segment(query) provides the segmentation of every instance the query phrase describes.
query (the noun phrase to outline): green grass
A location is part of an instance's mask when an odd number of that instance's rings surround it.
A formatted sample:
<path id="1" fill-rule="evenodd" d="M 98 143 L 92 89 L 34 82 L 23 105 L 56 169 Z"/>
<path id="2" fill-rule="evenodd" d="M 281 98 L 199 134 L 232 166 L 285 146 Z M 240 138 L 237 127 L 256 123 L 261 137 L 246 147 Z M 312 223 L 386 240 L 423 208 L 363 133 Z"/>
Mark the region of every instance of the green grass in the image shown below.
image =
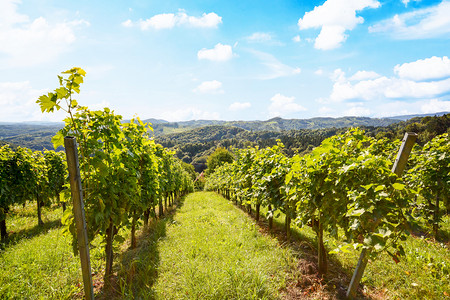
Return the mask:
<path id="1" fill-rule="evenodd" d="M 14 213 L 7 220 L 7 227 L 10 238 L 8 244 L 4 245 L 0 254 L 0 295 L 0 299 L 15 299 L 66 298 L 79 290 L 76 284 L 79 280 L 78 271 L 78 261 L 73 256 L 70 244 L 70 238 L 62 235 L 59 220 L 62 214 L 62 209 L 44 208 L 43 213 L 44 226 L 37 226 L 36 209 L 34 203 L 27 203 L 26 208 L 18 207 L 13 208 Z"/>
<path id="2" fill-rule="evenodd" d="M 112 292 L 105 292 L 101 287 L 96 289 L 96 298 L 104 299 L 279 299 L 286 284 L 287 273 L 294 261 L 291 251 L 280 246 L 276 239 L 262 235 L 253 221 L 244 213 L 223 198 L 213 193 L 200 192 L 188 195 L 181 207 L 156 222 L 151 222 L 149 227 L 138 231 L 138 248 L 129 250 L 129 229 L 121 231 L 128 241 L 118 247 L 114 266 L 116 283 Z M 44 227 L 36 226 L 37 221 L 34 204 L 27 204 L 26 208 L 16 207 L 7 224 L 11 238 L 0 253 L 0 299 L 57 299 L 78 298 L 82 296 L 81 276 L 79 257 L 74 257 L 71 248 L 71 237 L 63 235 L 59 222 L 63 211 L 55 206 L 43 210 Z M 104 266 L 100 238 L 97 238 L 91 251 L 91 263 L 95 281 L 101 280 Z"/>
<path id="3" fill-rule="evenodd" d="M 445 240 L 440 242 L 430 238 L 409 236 L 403 245 L 407 255 L 400 257 L 400 261 L 397 265 L 387 253 L 382 253 L 375 259 L 369 261 L 361 282 L 363 287 L 364 295 L 369 298 L 384 299 L 450 299 L 450 244 L 448 238 L 450 230 L 450 216 L 445 216 L 441 225 L 440 235 Z M 334 271 L 347 274 L 348 282 L 343 282 L 346 289 L 359 257 L 360 251 L 352 251 L 348 253 L 341 253 L 329 255 L 329 259 L 334 266 Z M 293 225 L 292 231 L 293 239 L 292 248 L 299 249 L 294 246 L 304 242 L 317 248 L 317 241 L 315 232 L 309 227 L 299 228 Z M 328 251 L 335 249 L 342 242 L 329 236 L 325 236 L 325 245 Z M 280 214 L 274 221 L 280 228 L 284 223 L 284 215 Z M 298 256 L 302 256 L 301 252 L 297 252 Z M 326 279 L 333 281 L 334 277 Z M 266 210 L 262 210 L 263 217 Z"/>
<path id="4" fill-rule="evenodd" d="M 158 248 L 160 259 L 158 270 L 158 277 L 153 288 L 157 299 L 275 299 L 280 297 L 280 291 L 285 285 L 286 272 L 293 261 L 293 257 L 289 250 L 279 246 L 275 239 L 261 235 L 254 223 L 245 214 L 223 198 L 213 193 L 200 192 L 192 194 L 187 197 L 183 206 L 177 213 L 172 221 L 167 224 L 167 236 L 162 239 Z"/>
<path id="5" fill-rule="evenodd" d="M 116 285 L 112 293 L 105 293 L 100 285 L 96 287 L 96 299 L 277 299 L 296 294 L 311 299 L 337 299 L 336 289 L 346 286 L 360 254 L 356 251 L 346 254 L 341 253 L 328 256 L 331 264 L 330 276 L 324 281 L 316 281 L 311 284 L 315 291 L 304 286 L 297 287 L 297 280 L 301 281 L 302 271 L 299 260 L 316 260 L 307 250 L 316 245 L 315 234 L 310 228 L 293 228 L 292 243 L 285 243 L 278 230 L 275 235 L 262 234 L 261 228 L 244 212 L 223 198 L 213 193 L 200 192 L 188 195 L 176 210 L 138 232 L 138 248 L 129 250 L 129 229 L 121 230 L 127 242 L 117 246 L 114 268 Z M 70 236 L 63 235 L 59 220 L 63 214 L 61 208 L 54 206 L 43 210 L 44 226 L 37 226 L 35 203 L 29 203 L 24 207 L 14 207 L 14 213 L 6 220 L 11 239 L 0 247 L 0 299 L 77 299 L 82 297 L 81 275 L 79 258 L 73 255 Z M 429 238 L 409 237 L 405 244 L 406 255 L 397 265 L 387 254 L 382 254 L 368 264 L 362 282 L 365 297 L 371 299 L 449 299 L 450 289 L 450 257 L 448 237 L 450 230 L 450 219 L 447 215 L 441 227 L 442 242 L 437 242 Z M 100 237 L 93 241 L 91 252 L 91 263 L 95 282 L 101 283 L 104 267 L 103 247 Z M 340 242 L 326 236 L 325 242 L 328 250 L 334 249 Z M 284 218 L 282 214 L 275 220 L 275 226 L 281 228 Z M 348 278 L 336 280 L 342 273 Z"/>

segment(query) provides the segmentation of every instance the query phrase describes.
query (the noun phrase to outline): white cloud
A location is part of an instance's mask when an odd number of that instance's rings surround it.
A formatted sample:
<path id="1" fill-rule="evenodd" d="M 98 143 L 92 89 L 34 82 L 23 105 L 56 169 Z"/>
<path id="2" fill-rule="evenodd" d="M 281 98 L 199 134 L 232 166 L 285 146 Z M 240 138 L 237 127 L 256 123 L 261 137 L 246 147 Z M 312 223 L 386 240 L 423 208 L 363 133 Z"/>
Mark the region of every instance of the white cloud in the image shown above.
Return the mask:
<path id="1" fill-rule="evenodd" d="M 337 48 L 346 40 L 347 36 L 345 32 L 349 30 L 353 30 L 357 25 L 363 23 L 364 19 L 360 16 L 356 16 L 356 12 L 361 11 L 367 8 L 378 8 L 381 4 L 375 0 L 327 0 L 323 5 L 314 7 L 314 10 L 305 13 L 303 17 L 298 20 L 298 25 L 300 30 L 315 28 L 321 28 L 321 31 L 315 41 L 315 48 L 323 50 L 327 50 Z"/>
<path id="2" fill-rule="evenodd" d="M 432 100 L 425 101 L 421 106 L 421 111 L 424 113 L 445 112 L 443 111 L 449 112 L 450 110 L 450 101 L 443 101 L 436 99 L 430 99 Z"/>
<path id="3" fill-rule="evenodd" d="M 238 111 L 246 109 L 251 107 L 251 103 L 249 102 L 234 102 L 229 106 L 229 110 L 232 111 Z"/>
<path id="4" fill-rule="evenodd" d="M 340 102 L 348 100 L 364 100 L 401 99 L 413 98 L 420 99 L 436 97 L 450 92 L 450 78 L 439 80 L 422 82 L 400 77 L 391 77 L 381 76 L 374 72 L 370 71 L 359 71 L 349 78 L 346 77 L 344 72 L 340 69 L 336 69 L 331 77 L 334 82 L 332 91 L 330 95 L 329 100 L 333 102 Z M 416 70 L 416 66 L 422 67 L 424 61 L 418 61 L 409 65 L 405 65 L 403 70 L 401 66 L 396 66 L 396 73 L 400 74 L 406 72 L 410 69 Z M 427 79 L 429 74 L 424 74 Z M 423 79 L 417 75 L 418 79 Z"/>
<path id="5" fill-rule="evenodd" d="M 61 122 L 68 115 L 62 110 L 56 110 L 52 113 L 42 113 L 40 108 L 36 101 L 42 94 L 47 94 L 48 90 L 46 89 L 39 89 L 33 88 L 29 81 L 22 81 L 20 82 L 0 82 L 0 121 L 5 122 L 39 121 L 44 121 Z M 91 110 L 99 110 L 105 107 L 111 107 L 109 102 L 104 100 L 100 102 L 91 102 L 87 104 Z M 94 94 L 96 100 L 103 95 L 93 91 L 89 92 L 83 93 L 83 98 L 92 98 L 89 94 Z"/>
<path id="6" fill-rule="evenodd" d="M 159 114 L 159 117 L 165 120 L 174 122 L 176 121 L 199 120 L 216 120 L 220 119 L 220 115 L 216 112 L 212 112 L 204 111 L 194 107 L 187 107 L 182 109 L 166 111 Z"/>
<path id="7" fill-rule="evenodd" d="M 127 28 L 133 27 L 133 22 L 129 19 L 125 21 L 120 24 L 124 27 L 128 27 Z"/>
<path id="8" fill-rule="evenodd" d="M 292 72 L 293 75 L 298 74 L 302 73 L 301 72 L 301 68 L 297 67 L 293 69 Z"/>
<path id="9" fill-rule="evenodd" d="M 156 30 L 163 29 L 170 29 L 176 26 L 185 26 L 197 28 L 217 28 L 218 24 L 222 23 L 222 18 L 213 12 L 207 14 L 203 13 L 201 17 L 190 16 L 186 14 L 182 9 L 177 14 L 171 13 L 167 13 L 159 14 L 155 15 L 148 19 L 144 20 L 140 20 L 136 22 L 142 30 L 147 30 L 151 28 Z M 127 20 L 121 24 L 127 27 L 131 27 Z"/>
<path id="10" fill-rule="evenodd" d="M 320 107 L 318 111 L 319 112 L 321 116 L 331 116 L 334 114 L 332 114 L 335 110 L 329 107 L 325 106 L 321 107 Z"/>
<path id="11" fill-rule="evenodd" d="M 198 51 L 197 55 L 199 60 L 204 59 L 214 61 L 226 61 L 232 58 L 233 54 L 232 51 L 232 47 L 229 45 L 224 45 L 220 43 L 217 43 L 213 49 L 208 49 L 204 48 Z"/>
<path id="12" fill-rule="evenodd" d="M 301 68 L 297 67 L 292 67 L 282 63 L 276 57 L 271 54 L 265 52 L 254 50 L 247 50 L 262 62 L 260 63 L 268 68 L 270 72 L 259 76 L 259 79 L 265 80 L 278 78 L 283 77 L 296 75 L 301 73 Z"/>
<path id="13" fill-rule="evenodd" d="M 347 116 L 370 116 L 371 112 L 371 110 L 365 107 L 364 107 L 362 103 L 353 103 L 349 106 L 351 107 L 345 111 L 344 110 L 344 115 Z"/>
<path id="14" fill-rule="evenodd" d="M 259 42 L 257 43 L 267 42 L 272 40 L 272 38 L 271 34 L 262 32 L 255 32 L 250 36 L 245 39 L 250 42 Z"/>
<path id="15" fill-rule="evenodd" d="M 107 101 L 103 100 L 103 101 L 95 103 L 93 103 L 89 104 L 89 109 L 92 110 L 102 110 L 107 107 L 110 108 L 111 108 L 111 103 Z"/>
<path id="16" fill-rule="evenodd" d="M 374 109 L 376 110 L 374 115 L 378 117 L 389 117 L 399 115 L 406 115 L 422 113 L 434 113 L 439 112 L 450 111 L 450 101 L 433 98 L 434 99 L 417 100 L 419 101 L 409 102 L 407 106 L 403 101 L 391 101 L 382 105 L 378 106 Z"/>
<path id="17" fill-rule="evenodd" d="M 340 47 L 343 42 L 347 39 L 347 35 L 345 33 L 345 27 L 341 26 L 323 26 L 319 34 L 315 40 L 315 49 L 328 50 Z"/>
<path id="18" fill-rule="evenodd" d="M 5 0 L 0 2 L 0 53 L 6 53 L 6 58 L 4 64 L 10 66 L 29 66 L 44 63 L 55 59 L 62 53 L 69 50 L 69 46 L 75 42 L 76 38 L 74 30 L 81 25 L 85 26 L 89 26 L 89 22 L 82 20 L 67 21 L 59 23 L 52 23 L 42 16 L 32 20 L 26 15 L 17 13 L 19 1 L 11 0 Z"/>
<path id="19" fill-rule="evenodd" d="M 411 0 L 401 0 L 401 1 L 405 6 L 406 8 L 408 5 L 411 1 Z M 412 0 L 414 2 L 419 2 L 423 0 L 421 0 Z"/>
<path id="20" fill-rule="evenodd" d="M 159 14 L 154 16 L 149 19 L 145 20 L 140 20 L 139 23 L 141 29 L 144 30 L 148 30 L 149 28 L 158 29 L 169 29 L 174 27 L 177 21 L 175 17 L 175 14 L 171 13 L 167 13 L 169 14 Z"/>
<path id="21" fill-rule="evenodd" d="M 373 71 L 366 71 L 362 70 L 364 71 L 359 71 L 349 78 L 349 80 L 354 81 L 358 81 L 370 79 L 375 79 L 381 77 L 380 75 Z"/>
<path id="22" fill-rule="evenodd" d="M 215 94 L 220 93 L 224 93 L 224 91 L 222 89 L 222 83 L 216 80 L 212 80 L 214 81 L 205 81 L 203 82 L 197 87 L 193 90 L 195 92 L 204 94 L 206 93 Z"/>
<path id="23" fill-rule="evenodd" d="M 417 39 L 427 39 L 441 36 L 448 37 L 450 30 L 450 1 L 445 0 L 434 6 L 398 15 L 398 14 L 391 18 L 380 22 L 369 28 L 369 32 L 384 32 L 398 39 L 412 40 Z"/>
<path id="24" fill-rule="evenodd" d="M 322 69 L 318 69 L 313 73 L 319 76 L 323 75 L 323 70 Z"/>
<path id="25" fill-rule="evenodd" d="M 394 68 L 394 72 L 401 78 L 409 79 L 417 81 L 426 80 L 439 79 L 443 78 L 450 77 L 450 59 L 446 56 L 440 57 L 432 56 L 434 57 L 419 60 L 409 63 L 405 63 L 401 65 L 396 65 Z"/>
<path id="26" fill-rule="evenodd" d="M 217 28 L 218 24 L 222 23 L 222 17 L 219 16 L 215 13 L 203 13 L 201 18 L 190 16 L 185 15 L 187 14 L 182 14 L 182 19 L 181 23 L 185 23 L 193 27 L 206 28 Z"/>
<path id="27" fill-rule="evenodd" d="M 347 80 L 345 76 L 345 72 L 338 68 L 339 69 L 335 69 L 333 73 L 332 72 L 330 79 L 336 82 L 345 82 Z"/>
<path id="28" fill-rule="evenodd" d="M 301 40 L 301 39 L 300 35 L 297 35 L 293 37 L 292 40 L 292 41 L 296 42 L 300 42 Z"/>
<path id="29" fill-rule="evenodd" d="M 270 45 L 275 45 L 280 46 L 284 45 L 283 43 L 273 38 L 273 37 L 270 33 L 262 32 L 256 32 L 252 34 L 252 35 L 245 38 L 249 43 L 262 43 Z"/>
<path id="30" fill-rule="evenodd" d="M 61 121 L 64 117 L 64 113 L 58 112 L 51 114 L 42 114 L 40 110 L 39 105 L 35 103 L 39 96 L 45 93 L 45 90 L 38 90 L 33 88 L 27 80 L 22 82 L 0 82 L 0 120 L 7 122 L 29 121 L 32 120 L 46 120 Z"/>
<path id="31" fill-rule="evenodd" d="M 17 11 L 17 6 L 20 2 L 21 1 L 11 0 L 4 0 L 0 2 L 0 28 L 8 27 L 8 26 L 22 23 L 26 23 L 29 22 L 29 18 L 27 15 L 19 14 Z"/>
<path id="32" fill-rule="evenodd" d="M 270 99 L 271 103 L 269 106 L 268 111 L 269 109 L 269 114 L 271 117 L 282 116 L 289 114 L 290 114 L 301 111 L 306 111 L 306 108 L 294 102 L 295 98 L 296 97 L 288 97 L 283 95 L 279 93 L 277 93 Z"/>

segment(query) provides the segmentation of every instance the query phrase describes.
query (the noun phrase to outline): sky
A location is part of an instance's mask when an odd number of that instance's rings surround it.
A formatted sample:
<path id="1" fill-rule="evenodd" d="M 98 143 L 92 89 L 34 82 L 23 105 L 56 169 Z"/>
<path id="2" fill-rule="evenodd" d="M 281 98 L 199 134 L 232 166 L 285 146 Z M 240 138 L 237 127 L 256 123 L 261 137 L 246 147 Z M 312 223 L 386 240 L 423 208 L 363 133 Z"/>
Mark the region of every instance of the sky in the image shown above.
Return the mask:
<path id="1" fill-rule="evenodd" d="M 155 118 L 173 121 L 204 119 L 231 120 L 266 120 L 273 117 L 298 118 L 355 116 L 382 117 L 450 111 L 450 0 L 322 0 L 318 1 L 284 0 L 228 0 L 155 1 L 151 0 L 110 1 L 28 0 L 0 0 L 0 122 L 29 121 L 61 121 L 65 116 L 63 112 L 43 114 L 36 103 L 38 97 L 59 87 L 57 75 L 73 67 L 82 67 L 87 73 L 80 94 L 75 97 L 79 103 L 92 109 L 110 108 L 127 119 L 138 115 L 142 119 Z"/>

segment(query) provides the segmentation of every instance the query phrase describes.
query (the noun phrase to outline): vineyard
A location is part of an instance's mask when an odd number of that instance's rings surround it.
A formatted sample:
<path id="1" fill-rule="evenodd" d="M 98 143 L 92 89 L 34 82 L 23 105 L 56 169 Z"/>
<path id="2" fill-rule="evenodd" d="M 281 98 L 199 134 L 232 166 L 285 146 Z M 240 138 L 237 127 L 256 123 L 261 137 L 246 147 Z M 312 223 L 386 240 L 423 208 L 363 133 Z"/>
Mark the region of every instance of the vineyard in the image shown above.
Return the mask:
<path id="1" fill-rule="evenodd" d="M 244 207 L 251 213 L 254 207 L 256 221 L 260 219 L 261 207 L 265 210 L 270 230 L 272 228 L 274 215 L 281 213 L 285 215 L 285 230 L 288 241 L 290 237 L 292 220 L 299 227 L 310 226 L 316 234 L 318 274 L 326 275 L 328 266 L 327 255 L 358 250 L 362 251 L 354 277 L 359 276 L 358 283 L 364 271 L 364 267 L 369 257 L 374 261 L 380 253 L 386 252 L 397 264 L 406 254 L 402 241 L 406 241 L 408 236 L 421 230 L 432 232 L 437 238 L 443 215 L 448 215 L 450 208 L 448 195 L 450 180 L 450 142 L 448 134 L 439 135 L 422 148 L 416 147 L 413 151 L 408 170 L 404 176 L 392 170 L 396 152 L 400 145 L 384 139 L 379 140 L 365 136 L 363 131 L 355 128 L 341 135 L 334 136 L 325 140 L 308 155 L 287 158 L 282 152 L 283 144 L 264 149 L 252 148 L 236 151 L 236 160 L 232 163 L 225 163 L 208 178 L 205 188 L 218 192 L 237 204 Z M 324 244 L 325 233 L 331 238 L 342 241 L 335 249 L 327 250 Z M 449 282 L 449 268 L 444 262 L 439 279 Z M 450 291 L 444 290 L 441 294 L 448 295 Z M 353 297 L 349 289 L 346 296 Z"/>
<path id="2" fill-rule="evenodd" d="M 85 72 L 79 68 L 73 68 L 58 76 L 60 85 L 55 91 L 42 96 L 37 100 L 43 112 L 51 113 L 55 110 L 64 110 L 68 116 L 65 120 L 65 127 L 52 139 L 55 149 L 63 144 L 65 136 L 74 136 L 80 145 L 79 168 L 82 183 L 87 232 L 90 241 L 101 235 L 106 261 L 104 280 L 106 286 L 111 286 L 111 282 L 114 251 L 114 242 L 124 241 L 119 232 L 125 228 L 131 228 L 131 248 L 136 247 L 136 231 L 140 218 L 146 226 L 150 216 L 156 217 L 156 206 L 159 211 L 158 216 L 163 216 L 165 208 L 172 205 L 175 199 L 193 190 L 193 179 L 187 168 L 167 150 L 149 138 L 150 127 L 138 119 L 133 119 L 128 123 L 121 123 L 122 118 L 107 108 L 100 111 L 92 111 L 78 104 L 72 94 L 79 93 Z M 11 207 L 32 200 L 36 200 L 38 219 L 38 225 L 42 225 L 41 214 L 41 207 L 61 200 L 59 196 L 63 191 L 63 202 L 70 198 L 70 186 L 65 181 L 67 170 L 63 156 L 53 151 L 35 152 L 22 148 L 12 149 L 7 145 L 1 148 L 0 157 L 0 174 L 1 178 L 0 213 L 2 241 L 7 239 L 6 218 Z M 67 231 L 73 236 L 72 245 L 75 254 L 79 248 L 72 209 L 67 209 L 61 220 Z"/>
<path id="3" fill-rule="evenodd" d="M 217 192 L 247 213 L 240 212 L 215 193 L 198 193 L 185 197 L 194 190 L 194 181 L 203 179 L 195 173 L 192 166 L 184 163 L 150 137 L 151 127 L 136 117 L 127 122 L 108 108 L 95 111 L 79 104 L 73 97 L 78 94 L 86 74 L 81 68 L 73 68 L 58 76 L 60 87 L 36 100 L 44 114 L 60 110 L 66 111 L 65 126 L 52 139 L 55 149 L 64 145 L 64 137 L 74 137 L 78 144 L 78 170 L 82 187 L 80 191 L 84 203 L 85 225 L 91 253 L 96 296 L 124 298 L 205 299 L 262 299 L 298 297 L 322 297 L 314 294 L 315 284 L 332 287 L 338 261 L 346 267 L 339 271 L 347 277 L 335 290 L 355 284 L 353 292 L 347 291 L 347 297 L 353 297 L 360 282 L 372 289 L 380 288 L 381 298 L 424 298 L 435 299 L 450 296 L 449 226 L 450 140 L 448 133 L 437 136 L 422 147 L 416 145 L 411 149 L 405 171 L 395 168 L 397 154 L 404 144 L 399 141 L 370 137 L 362 130 L 355 128 L 326 139 L 308 154 L 289 157 L 284 154 L 282 142 L 268 148 L 219 149 L 207 161 L 205 190 Z M 37 151 L 6 145 L 0 148 L 0 227 L 1 231 L 0 266 L 9 272 L 0 277 L 0 298 L 81 298 L 83 294 L 77 258 L 81 247 L 71 197 L 75 192 L 69 183 L 66 158 L 63 152 Z M 295 262 L 303 254 L 298 245 L 307 240 L 313 252 L 315 282 L 305 285 L 300 272 Z M 33 257 L 40 257 L 39 268 L 68 274 L 57 279 L 57 287 L 47 288 L 44 280 L 27 277 L 21 271 L 34 264 Z M 406 276 L 415 274 L 423 283 L 409 279 L 382 290 L 387 283 L 372 273 L 391 270 L 402 265 Z M 363 288 L 359 288 L 355 297 L 377 298 Z M 52 252 L 37 253 L 34 248 L 43 247 L 42 243 L 47 243 Z M 211 258 L 222 267 L 206 266 Z M 346 295 L 341 291 L 327 296 L 340 298 Z M 28 253 L 24 259 L 12 253 Z M 281 238 L 277 232 L 282 225 L 284 233 Z M 24 225 L 31 218 L 36 226 Z M 125 258 L 134 253 L 135 257 L 125 263 Z M 34 294 L 36 288 L 43 290 L 43 294 Z M 354 274 L 357 257 L 361 252 L 360 259 Z M 125 254 L 124 247 L 129 248 L 132 254 Z M 161 262 L 154 259 L 161 256 Z"/>

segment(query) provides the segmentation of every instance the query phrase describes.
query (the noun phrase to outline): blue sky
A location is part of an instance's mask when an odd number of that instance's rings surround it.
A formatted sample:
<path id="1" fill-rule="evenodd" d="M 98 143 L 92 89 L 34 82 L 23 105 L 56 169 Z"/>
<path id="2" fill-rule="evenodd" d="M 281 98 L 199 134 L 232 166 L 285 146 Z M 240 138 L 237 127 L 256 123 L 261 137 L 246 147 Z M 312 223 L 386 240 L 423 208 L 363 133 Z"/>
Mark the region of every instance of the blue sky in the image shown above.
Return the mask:
<path id="1" fill-rule="evenodd" d="M 57 74 L 76 65 L 87 71 L 84 85 L 77 101 L 96 110 L 108 106 L 127 119 L 137 114 L 141 118 L 160 118 L 172 121 L 199 119 L 243 120 L 264 120 L 272 117 L 295 118 L 354 116 L 384 117 L 396 115 L 450 111 L 450 1 L 401 0 L 239 1 L 200 0 L 194 1 L 88 1 L 0 0 L 0 121 L 63 120 L 63 114 L 43 115 L 35 101 L 39 96 L 58 87 Z"/>

